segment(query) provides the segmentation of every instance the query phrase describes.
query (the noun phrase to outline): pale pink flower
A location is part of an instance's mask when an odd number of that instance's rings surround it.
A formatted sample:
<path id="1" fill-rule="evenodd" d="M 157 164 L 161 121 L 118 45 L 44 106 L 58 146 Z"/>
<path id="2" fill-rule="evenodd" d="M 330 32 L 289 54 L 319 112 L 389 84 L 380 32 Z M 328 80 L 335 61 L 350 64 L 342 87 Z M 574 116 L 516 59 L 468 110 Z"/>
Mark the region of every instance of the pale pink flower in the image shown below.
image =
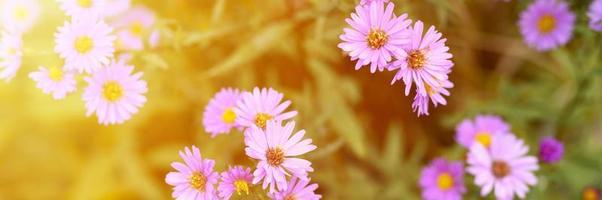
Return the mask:
<path id="1" fill-rule="evenodd" d="M 474 183 L 481 187 L 481 196 L 485 196 L 494 190 L 495 198 L 504 200 L 512 199 L 515 194 L 523 200 L 529 190 L 528 185 L 532 186 L 537 184 L 537 178 L 533 172 L 539 169 L 537 158 L 533 156 L 527 156 L 528 148 L 523 141 L 517 138 L 512 134 L 496 134 L 491 142 L 491 146 L 487 148 L 480 143 L 474 143 L 470 148 L 468 156 L 468 163 L 467 172 L 475 176 Z"/>
<path id="2" fill-rule="evenodd" d="M 219 197 L 225 200 L 227 200 L 236 192 L 237 197 L 241 197 L 249 195 L 250 191 L 250 186 L 252 186 L 252 182 L 253 176 L 250 168 L 244 168 L 241 166 L 234 166 L 236 167 L 231 167 L 225 172 L 221 172 L 221 181 L 218 186 Z"/>
<path id="3" fill-rule="evenodd" d="M 228 88 L 224 88 L 213 97 L 209 102 L 204 111 L 203 116 L 203 124 L 207 132 L 211 134 L 212 138 L 219 134 L 225 134 L 229 133 L 231 129 L 237 127 L 241 127 L 236 123 L 237 115 L 234 111 L 237 101 L 241 100 L 241 95 L 239 90 L 235 89 Z"/>
<path id="4" fill-rule="evenodd" d="M 90 73 L 101 68 L 104 65 L 109 64 L 115 50 L 113 44 L 114 44 L 115 36 L 110 35 L 113 29 L 103 22 L 92 18 L 78 18 L 64 24 L 55 35 L 56 41 L 55 51 L 60 54 L 61 58 L 65 58 L 65 70 L 76 70 L 81 73 L 84 72 Z"/>
<path id="5" fill-rule="evenodd" d="M 104 16 L 106 0 L 60 0 L 60 6 L 63 11 L 69 16 L 73 18 L 79 18 L 83 17 L 88 18 L 94 18 L 96 19 Z"/>
<path id="6" fill-rule="evenodd" d="M 20 34 L 2 32 L 0 42 L 0 78 L 6 81 L 10 81 L 14 77 L 21 66 L 22 58 L 22 39 Z"/>
<path id="7" fill-rule="evenodd" d="M 260 89 L 256 87 L 252 92 L 244 92 L 242 95 L 242 99 L 237 102 L 237 106 L 234 110 L 237 116 L 236 123 L 245 128 L 250 128 L 254 126 L 257 126 L 261 128 L 265 128 L 266 122 L 270 120 L 282 121 L 290 119 L 297 115 L 297 111 L 292 111 L 283 113 L 291 103 L 289 100 L 280 103 L 283 97 L 283 94 L 276 91 L 271 88 L 264 88 Z"/>
<path id="8" fill-rule="evenodd" d="M 309 185 L 310 179 L 303 180 L 296 177 L 292 177 L 288 184 L 287 190 L 277 192 L 272 195 L 270 195 L 273 200 L 317 200 L 321 199 L 321 195 L 315 194 L 315 190 L 318 188 L 318 184 L 314 183 Z"/>
<path id="9" fill-rule="evenodd" d="M 40 13 L 40 8 L 38 0 L 5 0 L 0 7 L 3 27 L 11 32 L 18 33 L 22 33 L 28 31 L 33 25 L 36 21 Z"/>
<path id="10" fill-rule="evenodd" d="M 392 81 L 392 84 L 399 80 L 403 80 L 405 87 L 405 95 L 409 95 L 413 83 L 416 83 L 418 93 L 423 96 L 427 96 L 427 88 L 451 88 L 453 85 L 448 80 L 448 76 L 454 64 L 451 60 L 452 56 L 449 52 L 449 47 L 445 46 L 446 39 L 442 38 L 442 34 L 435 30 L 434 26 L 431 26 L 423 37 L 423 22 L 417 21 L 411 29 L 411 42 L 403 47 L 404 51 L 396 56 L 397 60 L 389 66 L 389 70 L 395 70 L 399 69 Z M 441 98 L 436 101 L 442 103 Z"/>
<path id="11" fill-rule="evenodd" d="M 99 123 L 104 125 L 113 124 L 119 124 L 131 118 L 133 114 L 137 113 L 139 108 L 145 104 L 147 98 L 143 95 L 147 92 L 147 85 L 146 81 L 140 79 L 144 73 L 140 72 L 133 74 L 134 66 L 129 66 L 122 62 L 114 62 L 92 74 L 92 77 L 86 77 L 85 79 L 88 85 L 83 94 L 83 98 L 86 103 L 87 115 L 95 113 L 98 118 Z"/>
<path id="12" fill-rule="evenodd" d="M 282 126 L 280 121 L 269 120 L 264 130 L 254 125 L 250 131 L 245 132 L 245 150 L 248 157 L 259 160 L 257 167 L 253 174 L 254 175 L 253 184 L 256 184 L 263 180 L 263 189 L 269 187 L 270 194 L 274 192 L 276 186 L 280 191 L 287 190 L 287 185 L 286 176 L 292 175 L 298 177 L 303 180 L 307 180 L 307 174 L 312 171 L 311 162 L 296 157 L 316 149 L 316 146 L 311 144 L 313 140 L 309 139 L 302 140 L 306 131 L 302 130 L 292 135 L 295 125 L 294 121 L 289 122 Z"/>
<path id="13" fill-rule="evenodd" d="M 184 161 L 184 163 L 178 162 L 172 162 L 171 166 L 178 171 L 176 172 L 170 172 L 166 175 L 165 180 L 166 183 L 173 186 L 172 198 L 180 200 L 218 200 L 215 189 L 215 184 L 217 184 L 219 177 L 218 173 L 213 171 L 214 169 L 215 161 L 210 159 L 202 159 L 200 151 L 197 147 L 192 146 L 192 151 L 187 147 L 182 151 L 179 152 L 180 156 Z"/>
<path id="14" fill-rule="evenodd" d="M 119 47 L 128 50 L 140 50 L 144 49 L 144 44 L 145 38 L 149 36 L 150 32 L 150 28 L 154 25 L 155 21 L 155 17 L 153 12 L 147 8 L 142 6 L 136 6 L 117 18 L 113 25 L 117 29 L 118 41 Z"/>
<path id="15" fill-rule="evenodd" d="M 67 72 L 62 69 L 58 67 L 52 67 L 48 69 L 40 65 L 39 71 L 31 72 L 28 76 L 36 82 L 36 87 L 42 89 L 45 94 L 52 94 L 53 98 L 57 100 L 63 99 L 67 94 L 76 91 L 76 81 L 73 72 Z"/>
<path id="16" fill-rule="evenodd" d="M 394 4 L 389 2 L 386 6 L 382 1 L 374 1 L 365 6 L 361 5 L 356 6 L 355 13 L 351 13 L 351 18 L 347 18 L 346 22 L 352 27 L 343 29 L 344 33 L 338 37 L 343 41 L 337 46 L 350 55 L 352 61 L 357 60 L 355 67 L 356 70 L 365 65 L 370 65 L 370 70 L 373 74 L 377 69 L 382 72 L 392 59 L 393 56 L 402 57 L 405 53 L 401 47 L 409 43 L 409 35 L 408 26 L 412 23 L 407 17 L 406 13 L 397 18 L 393 12 L 394 8 Z"/>
<path id="17" fill-rule="evenodd" d="M 148 39 L 148 41 L 150 48 L 156 48 L 159 44 L 161 37 L 161 32 L 158 30 L 153 30 L 150 35 Z"/>

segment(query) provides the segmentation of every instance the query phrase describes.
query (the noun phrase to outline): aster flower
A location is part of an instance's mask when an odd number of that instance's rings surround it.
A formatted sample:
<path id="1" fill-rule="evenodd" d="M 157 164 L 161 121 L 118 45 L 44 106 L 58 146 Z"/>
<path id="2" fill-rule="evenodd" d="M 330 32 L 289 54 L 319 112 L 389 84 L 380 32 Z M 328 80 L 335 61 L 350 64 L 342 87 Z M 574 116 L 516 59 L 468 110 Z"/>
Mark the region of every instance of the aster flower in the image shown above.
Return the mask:
<path id="1" fill-rule="evenodd" d="M 378 2 L 385 3 L 390 1 L 388 0 L 361 0 L 360 3 L 360 5 L 368 5 L 372 2 Z"/>
<path id="2" fill-rule="evenodd" d="M 597 31 L 602 31 L 602 0 L 594 0 L 590 5 L 589 10 L 587 14 L 589 18 L 589 27 L 594 30 Z"/>
<path id="3" fill-rule="evenodd" d="M 559 141 L 552 137 L 544 137 L 540 142 L 539 157 L 543 162 L 551 164 L 559 161 L 562 159 L 564 152 L 564 148 L 563 144 Z"/>
<path id="4" fill-rule="evenodd" d="M 539 51 L 545 51 L 550 50 L 567 43 L 571 39 L 575 21 L 575 15 L 569 10 L 569 6 L 565 2 L 557 0 L 536 0 L 524 11 L 521 13 L 519 23 L 521 32 L 527 45 Z"/>
<path id="5" fill-rule="evenodd" d="M 407 19 L 407 14 L 396 17 L 393 12 L 394 8 L 394 4 L 389 2 L 386 6 L 382 1 L 374 1 L 365 6 L 360 5 L 356 6 L 355 12 L 351 14 L 351 18 L 347 18 L 346 21 L 352 28 L 344 28 L 344 34 L 340 35 L 341 43 L 337 46 L 349 54 L 353 61 L 357 60 L 355 67 L 356 70 L 365 65 L 370 65 L 370 70 L 373 74 L 377 69 L 382 72 L 394 56 L 402 57 L 405 53 L 401 47 L 409 42 L 409 33 L 407 29 L 412 20 Z"/>
<path id="6" fill-rule="evenodd" d="M 206 131 L 211 133 L 212 138 L 219 134 L 225 134 L 229 133 L 232 128 L 237 127 L 241 127 L 236 124 L 237 114 L 233 111 L 237 101 L 241 98 L 241 94 L 239 90 L 235 89 L 228 88 L 224 88 L 213 97 L 209 102 L 205 109 L 203 116 L 203 123 Z"/>
<path id="7" fill-rule="evenodd" d="M 450 93 L 447 89 L 453 87 L 453 83 L 447 80 L 444 80 L 437 83 L 436 87 L 431 87 L 427 85 L 426 86 L 427 95 L 422 95 L 417 91 L 416 95 L 412 104 L 413 112 L 417 112 L 418 116 L 425 115 L 429 115 L 428 109 L 429 105 L 429 100 L 431 100 L 434 106 L 442 105 L 446 105 L 447 101 L 445 100 L 444 95 L 449 97 Z"/>
<path id="8" fill-rule="evenodd" d="M 89 18 L 98 18 L 104 15 L 104 10 L 109 10 L 105 8 L 106 0 L 61 0 L 60 6 L 63 11 L 69 16 L 76 18 L 84 17 Z"/>
<path id="9" fill-rule="evenodd" d="M 275 184 L 280 191 L 287 190 L 286 176 L 289 175 L 295 176 L 303 180 L 307 180 L 307 173 L 313 171 L 311 167 L 311 162 L 296 157 L 316 149 L 316 146 L 311 144 L 311 139 L 302 139 L 306 131 L 301 130 L 292 135 L 295 125 L 294 121 L 286 123 L 283 128 L 280 121 L 269 120 L 267 123 L 265 131 L 257 126 L 253 126 L 250 131 L 245 132 L 245 150 L 247 155 L 252 158 L 259 160 L 257 167 L 253 174 L 254 175 L 253 184 L 256 184 L 263 180 L 263 188 L 270 187 L 270 193 L 275 192 Z"/>
<path id="10" fill-rule="evenodd" d="M 427 88 L 440 88 L 441 85 L 449 85 L 448 76 L 454 64 L 451 60 L 452 54 L 448 53 L 449 49 L 445 44 L 446 39 L 442 38 L 442 34 L 435 30 L 434 26 L 430 26 L 423 38 L 423 23 L 418 20 L 410 30 L 410 43 L 403 46 L 403 50 L 408 53 L 402 53 L 396 56 L 397 60 L 389 65 L 389 70 L 395 70 L 399 69 L 392 81 L 392 84 L 399 80 L 403 80 L 405 87 L 405 94 L 408 95 L 413 83 L 416 83 L 418 93 L 423 96 L 427 95 Z"/>
<path id="11" fill-rule="evenodd" d="M 61 68 L 57 67 L 46 68 L 42 66 L 40 66 L 38 71 L 33 72 L 29 74 L 30 78 L 37 82 L 36 86 L 41 89 L 42 89 L 45 94 L 52 94 L 53 98 L 57 100 L 63 99 L 67 94 L 76 91 L 76 81 L 73 72 L 64 72 Z"/>
<path id="12" fill-rule="evenodd" d="M 196 146 L 191 146 L 192 150 L 186 147 L 184 151 L 179 152 L 180 156 L 184 161 L 184 163 L 178 162 L 174 162 L 170 165 L 178 172 L 169 172 L 165 178 L 165 182 L 173 187 L 172 197 L 176 199 L 189 200 L 209 200 L 218 199 L 215 192 L 215 185 L 218 181 L 219 176 L 218 173 L 213 171 L 215 161 L 210 159 L 202 159 L 200 151 Z"/>
<path id="13" fill-rule="evenodd" d="M 264 88 L 260 89 L 256 87 L 252 92 L 243 92 L 241 99 L 237 102 L 237 106 L 233 109 L 237 117 L 235 123 L 240 125 L 245 128 L 250 128 L 254 126 L 257 126 L 264 129 L 267 121 L 272 120 L 281 121 L 290 119 L 297 115 L 297 111 L 292 111 L 284 113 L 282 112 L 292 103 L 288 100 L 281 103 L 283 96 L 283 94 L 276 91 L 271 88 Z"/>
<path id="14" fill-rule="evenodd" d="M 120 47 L 126 50 L 140 50 L 144 49 L 144 44 L 145 36 L 147 36 L 150 28 L 154 25 L 155 21 L 155 17 L 153 12 L 146 8 L 141 6 L 137 6 L 128 11 L 119 17 L 115 23 L 113 23 L 114 27 L 118 30 L 118 43 Z"/>
<path id="15" fill-rule="evenodd" d="M 315 194 L 315 190 L 319 187 L 317 183 L 309 184 L 310 180 L 308 179 L 306 180 L 300 179 L 296 177 L 292 177 L 288 184 L 287 190 L 277 192 L 272 195 L 270 195 L 273 200 L 317 200 L 321 199 L 321 195 Z"/>
<path id="16" fill-rule="evenodd" d="M 109 64 L 114 52 L 113 44 L 115 39 L 115 36 L 110 35 L 113 29 L 103 22 L 92 18 L 78 18 L 80 19 L 75 19 L 70 22 L 66 22 L 63 26 L 59 28 L 55 36 L 56 43 L 55 50 L 61 57 L 65 59 L 65 69 L 70 70 L 76 70 L 81 73 L 82 72 L 90 73 L 101 68 L 101 66 Z"/>
<path id="17" fill-rule="evenodd" d="M 450 162 L 441 158 L 436 158 L 429 165 L 422 170 L 419 184 L 422 189 L 422 198 L 426 200 L 458 200 L 462 199 L 462 196 L 466 191 L 463 180 L 464 176 L 464 170 L 461 162 Z"/>
<path id="18" fill-rule="evenodd" d="M 8 30 L 12 32 L 18 33 L 22 33 L 28 31 L 36 21 L 40 11 L 39 1 L 35 0 L 15 0 L 11 1 L 8 1 L 4 1 L 1 6 L 1 14 L 3 26 Z"/>
<path id="19" fill-rule="evenodd" d="M 98 118 L 99 123 L 104 125 L 113 124 L 119 124 L 131 118 L 146 101 L 146 97 L 144 95 L 147 91 L 147 85 L 146 81 L 140 79 L 144 73 L 140 72 L 133 74 L 134 66 L 129 66 L 122 62 L 114 62 L 92 74 L 92 77 L 86 77 L 85 79 L 88 85 L 83 94 L 83 98 L 86 103 L 87 115 L 95 113 Z"/>
<path id="20" fill-rule="evenodd" d="M 1 34 L 0 45 L 0 78 L 6 81 L 10 81 L 16 74 L 18 70 L 21 66 L 22 58 L 22 39 L 20 34 L 10 33 L 4 32 Z"/>
<path id="21" fill-rule="evenodd" d="M 218 187 L 219 197 L 226 200 L 230 199 L 230 198 L 234 192 L 239 196 L 249 195 L 249 188 L 251 184 L 253 177 L 251 173 L 251 169 L 247 167 L 246 169 L 241 166 L 236 166 L 234 167 L 229 167 L 228 171 L 221 173 L 221 181 Z"/>
<path id="22" fill-rule="evenodd" d="M 518 139 L 512 134 L 499 134 L 494 136 L 489 149 L 480 143 L 476 143 L 471 146 L 468 156 L 468 163 L 467 172 L 475 176 L 475 184 L 481 187 L 481 196 L 485 196 L 493 190 L 497 199 L 512 199 L 515 193 L 520 199 L 525 198 L 526 194 L 529 190 L 528 185 L 534 186 L 538 181 L 534 173 L 539 168 L 536 157 L 524 155 L 528 152 L 528 148 L 522 140 Z"/>
<path id="23" fill-rule="evenodd" d="M 510 127 L 501 117 L 493 115 L 479 115 L 475 117 L 474 121 L 470 119 L 466 119 L 459 124 L 456 128 L 456 134 L 455 138 L 458 143 L 467 148 L 469 148 L 476 142 L 483 144 L 485 147 L 489 147 L 492 142 L 492 138 L 496 135 L 501 134 L 508 134 L 510 131 Z"/>
<path id="24" fill-rule="evenodd" d="M 104 4 L 105 9 L 102 10 L 102 14 L 107 17 L 120 15 L 121 14 L 125 12 L 130 8 L 131 2 L 130 0 L 104 0 L 106 1 Z"/>

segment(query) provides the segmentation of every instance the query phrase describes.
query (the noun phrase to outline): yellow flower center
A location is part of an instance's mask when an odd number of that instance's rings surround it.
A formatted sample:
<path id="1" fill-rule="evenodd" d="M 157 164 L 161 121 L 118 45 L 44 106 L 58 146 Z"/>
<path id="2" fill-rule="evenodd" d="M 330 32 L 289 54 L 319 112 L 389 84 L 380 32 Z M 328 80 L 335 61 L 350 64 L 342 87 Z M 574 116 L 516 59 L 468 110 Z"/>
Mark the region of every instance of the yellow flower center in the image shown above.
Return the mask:
<path id="1" fill-rule="evenodd" d="M 453 187 L 454 182 L 452 176 L 448 173 L 441 173 L 437 178 L 437 186 L 442 190 L 447 190 Z"/>
<path id="2" fill-rule="evenodd" d="M 86 8 L 90 8 L 92 6 L 93 2 L 93 0 L 77 0 L 77 4 L 81 7 Z"/>
<path id="3" fill-rule="evenodd" d="M 238 195 L 242 195 L 241 192 L 244 192 L 247 196 L 249 193 L 249 187 L 247 181 L 243 180 L 238 180 L 234 182 L 234 185 L 236 189 L 236 191 Z"/>
<path id="4" fill-rule="evenodd" d="M 296 200 L 298 199 L 294 196 L 292 195 L 288 195 L 283 199 L 286 200 Z"/>
<path id="5" fill-rule="evenodd" d="M 13 15 L 15 18 L 16 19 L 22 21 L 27 19 L 29 15 L 28 9 L 22 6 L 18 6 L 14 11 Z"/>
<path id="6" fill-rule="evenodd" d="M 118 83 L 114 81 L 113 81 L 106 83 L 103 87 L 103 94 L 106 100 L 113 102 L 114 102 L 120 99 L 123 95 L 123 90 L 122 86 Z"/>
<path id="7" fill-rule="evenodd" d="M 273 166 L 279 166 L 284 162 L 285 156 L 284 158 L 284 153 L 281 148 L 277 147 L 275 148 L 269 148 L 266 153 L 267 160 L 268 164 L 272 165 Z"/>
<path id="8" fill-rule="evenodd" d="M 546 14 L 539 19 L 538 24 L 538 28 L 541 33 L 548 33 L 552 31 L 556 28 L 556 20 L 553 15 Z"/>
<path id="9" fill-rule="evenodd" d="M 370 30 L 370 31 L 367 37 L 368 46 L 373 49 L 378 49 L 385 45 L 387 43 L 388 39 L 388 37 L 384 31 L 380 30 Z"/>
<path id="10" fill-rule="evenodd" d="M 492 165 L 492 169 L 491 169 L 494 176 L 499 179 L 506 177 L 509 173 L 510 175 L 511 169 L 510 167 L 506 162 L 502 161 L 494 161 Z"/>
<path id="11" fill-rule="evenodd" d="M 231 124 L 234 123 L 237 116 L 235 112 L 234 112 L 232 108 L 228 108 L 223 112 L 222 117 L 223 122 L 227 124 Z"/>
<path id="12" fill-rule="evenodd" d="M 189 184 L 195 189 L 199 191 L 204 192 L 206 187 L 206 181 L 207 181 L 205 176 L 199 172 L 195 172 L 191 174 L 189 178 Z"/>
<path id="13" fill-rule="evenodd" d="M 130 26 L 130 31 L 134 36 L 138 36 L 138 37 L 142 36 L 142 35 L 144 28 L 142 23 L 138 22 L 133 22 Z"/>
<path id="14" fill-rule="evenodd" d="M 257 113 L 255 119 L 255 124 L 260 128 L 265 129 L 267 120 L 273 119 L 272 118 L 272 116 L 268 114 L 264 113 Z"/>
<path id="15" fill-rule="evenodd" d="M 51 80 L 55 81 L 59 81 L 63 79 L 63 70 L 58 67 L 51 67 L 49 70 L 49 75 L 48 75 Z"/>
<path id="16" fill-rule="evenodd" d="M 75 42 L 75 48 L 80 54 L 84 54 L 89 52 L 93 47 L 94 46 L 94 42 L 90 37 L 86 36 L 82 36 L 78 38 L 77 38 Z"/>
<path id="17" fill-rule="evenodd" d="M 475 140 L 483 145 L 483 146 L 488 147 L 491 145 L 491 135 L 489 133 L 485 132 L 480 132 L 475 135 Z"/>
<path id="18" fill-rule="evenodd" d="M 415 50 L 409 53 L 407 60 L 408 64 L 411 69 L 419 69 L 423 67 L 426 62 L 426 59 L 422 51 L 418 50 Z"/>

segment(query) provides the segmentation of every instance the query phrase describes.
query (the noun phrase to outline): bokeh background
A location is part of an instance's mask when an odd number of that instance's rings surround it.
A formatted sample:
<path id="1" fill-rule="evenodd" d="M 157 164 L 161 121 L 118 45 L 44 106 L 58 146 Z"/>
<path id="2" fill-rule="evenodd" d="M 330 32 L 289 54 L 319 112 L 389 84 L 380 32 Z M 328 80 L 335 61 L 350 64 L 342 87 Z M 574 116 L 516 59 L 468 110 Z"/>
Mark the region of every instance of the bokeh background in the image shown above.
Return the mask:
<path id="1" fill-rule="evenodd" d="M 586 10 L 590 0 L 569 1 L 578 18 L 573 40 L 565 47 L 546 53 L 535 52 L 523 43 L 516 24 L 519 14 L 530 1 L 522 0 L 508 3 L 492 0 L 392 0 L 396 5 L 396 13 L 407 12 L 412 19 L 419 19 L 438 28 L 448 40 L 455 64 L 450 78 L 455 84 L 447 105 L 431 110 L 431 116 L 418 118 L 411 110 L 412 97 L 403 96 L 402 85 L 389 85 L 394 72 L 370 73 L 368 69 L 354 70 L 354 63 L 336 47 L 348 16 L 357 2 L 353 0 L 209 0 L 132 1 L 134 5 L 145 5 L 156 13 L 161 37 L 158 48 L 132 52 L 133 63 L 149 84 L 148 102 L 133 119 L 121 125 L 103 126 L 98 124 L 95 117 L 86 117 L 80 90 L 59 102 L 41 92 L 27 75 L 41 65 L 63 65 L 61 60 L 53 51 L 55 30 L 67 19 L 54 0 L 40 0 L 42 11 L 39 21 L 24 37 L 24 63 L 16 78 L 7 83 L 0 83 L 0 199 L 170 199 L 171 187 L 164 183 L 164 175 L 171 170 L 169 163 L 180 160 L 176 151 L 193 144 L 200 147 L 204 156 L 216 160 L 216 168 L 221 171 L 234 164 L 254 165 L 245 155 L 242 133 L 236 132 L 211 139 L 201 125 L 203 109 L 213 94 L 224 86 L 249 90 L 256 86 L 273 88 L 285 94 L 299 114 L 295 119 L 319 148 L 306 156 L 316 170 L 309 176 L 320 185 L 318 191 L 326 199 L 419 199 L 420 193 L 417 182 L 421 167 L 437 156 L 460 161 L 466 152 L 453 141 L 455 124 L 479 113 L 500 115 L 512 125 L 512 131 L 531 145 L 530 154 L 536 154 L 538 138 L 554 134 L 566 144 L 566 159 L 555 165 L 544 165 L 537 173 L 540 182 L 529 194 L 528 199 L 579 199 L 585 187 L 602 187 L 602 75 L 601 59 L 602 35 L 587 28 Z M 469 189 L 466 199 L 481 199 L 469 176 L 465 181 Z"/>

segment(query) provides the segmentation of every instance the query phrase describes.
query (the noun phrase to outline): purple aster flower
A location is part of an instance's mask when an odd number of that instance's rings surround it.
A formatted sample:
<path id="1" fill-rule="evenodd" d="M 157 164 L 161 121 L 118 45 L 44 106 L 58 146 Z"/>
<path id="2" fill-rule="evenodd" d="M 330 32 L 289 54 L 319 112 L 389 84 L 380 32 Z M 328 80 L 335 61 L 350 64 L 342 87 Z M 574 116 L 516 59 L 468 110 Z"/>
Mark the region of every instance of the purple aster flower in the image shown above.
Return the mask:
<path id="1" fill-rule="evenodd" d="M 229 167 L 228 171 L 221 173 L 221 181 L 218 186 L 219 196 L 223 199 L 227 200 L 231 197 L 234 192 L 239 196 L 249 195 L 249 187 L 251 184 L 253 177 L 251 173 L 251 169 L 247 167 L 246 169 L 241 166 L 236 166 L 234 167 Z"/>
<path id="2" fill-rule="evenodd" d="M 602 31 L 602 0 L 594 0 L 591 4 L 589 10 L 587 14 L 589 18 L 589 27 L 594 30 L 598 31 Z"/>
<path id="3" fill-rule="evenodd" d="M 315 194 L 315 190 L 318 188 L 318 184 L 314 183 L 309 185 L 310 179 L 304 180 L 300 179 L 296 177 L 292 177 L 288 184 L 288 186 L 286 190 L 275 193 L 269 196 L 274 200 L 317 200 L 321 199 L 321 195 Z"/>
<path id="4" fill-rule="evenodd" d="M 257 126 L 253 126 L 250 131 L 245 131 L 245 151 L 248 156 L 259 161 L 256 169 L 253 174 L 254 175 L 253 184 L 256 184 L 263 180 L 263 189 L 270 187 L 270 193 L 275 192 L 275 186 L 277 186 L 279 191 L 287 190 L 286 176 L 295 176 L 303 180 L 307 180 L 307 173 L 312 171 L 311 162 L 296 157 L 312 151 L 316 148 L 311 139 L 303 139 L 305 131 L 301 130 L 293 134 L 295 123 L 294 121 L 286 123 L 283 127 L 280 121 L 269 120 L 267 123 L 265 131 Z"/>
<path id="5" fill-rule="evenodd" d="M 469 148 L 476 142 L 483 144 L 485 147 L 489 147 L 491 143 L 494 136 L 500 134 L 506 134 L 510 132 L 510 127 L 501 117 L 493 115 L 478 115 L 474 120 L 466 119 L 459 124 L 456 128 L 456 134 L 455 138 L 458 143 L 467 148 Z"/>
<path id="6" fill-rule="evenodd" d="M 165 182 L 173 186 L 173 190 L 172 197 L 176 199 L 197 200 L 212 200 L 217 199 L 214 186 L 217 183 L 219 175 L 213 169 L 216 161 L 209 159 L 202 159 L 200 151 L 196 146 L 191 146 L 192 150 L 186 147 L 184 151 L 178 152 L 185 163 L 175 162 L 171 164 L 173 168 L 177 170 L 177 172 L 170 172 L 166 175 Z"/>
<path id="7" fill-rule="evenodd" d="M 550 50 L 567 43 L 571 39 L 575 21 L 575 15 L 569 10 L 569 6 L 565 2 L 557 0 L 536 0 L 521 14 L 519 23 L 522 35 L 527 45 L 539 51 L 545 51 Z"/>
<path id="8" fill-rule="evenodd" d="M 394 8 L 394 3 L 388 3 L 385 9 L 385 4 L 381 1 L 373 1 L 368 5 L 364 6 L 360 5 L 356 6 L 355 13 L 351 13 L 351 18 L 347 18 L 346 21 L 352 28 L 344 28 L 344 33 L 339 37 L 343 41 L 337 46 L 351 56 L 351 60 L 357 60 L 355 67 L 356 70 L 365 65 L 370 65 L 370 70 L 373 74 L 377 69 L 383 71 L 387 64 L 392 60 L 392 56 L 404 53 L 402 46 L 409 42 L 409 32 L 407 28 L 410 24 L 411 20 L 407 19 L 407 14 L 402 15 L 397 18 L 393 12 Z"/>
<path id="9" fill-rule="evenodd" d="M 290 119 L 297 115 L 297 111 L 284 112 L 291 103 L 290 99 L 281 103 L 284 95 L 271 88 L 264 88 L 260 89 L 256 87 L 252 92 L 244 92 L 234 109 L 234 111 L 237 117 L 235 123 L 245 128 L 250 128 L 254 126 L 264 129 L 267 121 L 272 120 L 281 121 Z"/>
<path id="10" fill-rule="evenodd" d="M 423 38 L 423 23 L 418 20 L 410 30 L 410 43 L 403 46 L 404 50 L 396 55 L 396 60 L 389 66 L 388 70 L 394 70 L 399 69 L 392 81 L 392 84 L 399 80 L 403 80 L 405 87 L 405 94 L 408 96 L 413 83 L 416 84 L 418 93 L 423 96 L 427 96 L 427 88 L 442 88 L 446 86 L 450 88 L 454 86 L 448 80 L 448 76 L 454 64 L 450 59 L 453 57 L 445 43 L 446 39 L 442 38 L 442 34 L 435 30 L 434 26 L 430 26 Z"/>
<path id="11" fill-rule="evenodd" d="M 464 176 L 464 171 L 462 162 L 450 162 L 441 158 L 437 158 L 432 161 L 430 165 L 423 168 L 419 182 L 422 189 L 422 198 L 426 200 L 458 200 L 462 199 L 462 196 L 466 191 L 463 180 Z"/>
<path id="12" fill-rule="evenodd" d="M 385 3 L 390 1 L 388 0 L 361 0 L 360 3 L 360 5 L 367 5 L 371 3 L 372 2 L 380 2 Z"/>
<path id="13" fill-rule="evenodd" d="M 528 149 L 524 142 L 512 134 L 498 134 L 493 137 L 490 148 L 487 148 L 480 143 L 476 143 L 471 146 L 468 156 L 468 163 L 467 172 L 475 176 L 475 184 L 481 187 L 481 196 L 485 196 L 494 190 L 495 197 L 498 199 L 512 199 L 515 193 L 519 198 L 524 199 L 529 189 L 528 185 L 532 186 L 537 184 L 537 179 L 533 172 L 539 169 L 537 162 L 537 158 L 533 156 L 526 156 Z"/>
<path id="14" fill-rule="evenodd" d="M 550 164 L 555 163 L 561 160 L 563 156 L 564 152 L 564 148 L 563 144 L 559 141 L 552 137 L 544 137 L 540 142 L 539 158 L 544 162 Z"/>
<path id="15" fill-rule="evenodd" d="M 431 87 L 427 85 L 426 87 L 427 95 L 421 95 L 418 91 L 412 104 L 413 112 L 417 112 L 418 116 L 425 115 L 429 115 L 428 110 L 429 104 L 429 100 L 432 100 L 432 102 L 435 107 L 439 105 L 446 105 L 447 101 L 445 100 L 444 95 L 449 97 L 450 93 L 447 89 L 453 87 L 453 83 L 447 80 L 442 80 L 444 81 L 439 82 L 437 86 Z"/>
<path id="16" fill-rule="evenodd" d="M 213 97 L 209 102 L 205 109 L 203 116 L 203 124 L 207 132 L 211 134 L 212 138 L 219 134 L 225 134 L 229 133 L 232 128 L 236 127 L 241 128 L 236 122 L 237 115 L 234 111 L 237 101 L 241 99 L 241 94 L 238 89 L 224 88 Z"/>

